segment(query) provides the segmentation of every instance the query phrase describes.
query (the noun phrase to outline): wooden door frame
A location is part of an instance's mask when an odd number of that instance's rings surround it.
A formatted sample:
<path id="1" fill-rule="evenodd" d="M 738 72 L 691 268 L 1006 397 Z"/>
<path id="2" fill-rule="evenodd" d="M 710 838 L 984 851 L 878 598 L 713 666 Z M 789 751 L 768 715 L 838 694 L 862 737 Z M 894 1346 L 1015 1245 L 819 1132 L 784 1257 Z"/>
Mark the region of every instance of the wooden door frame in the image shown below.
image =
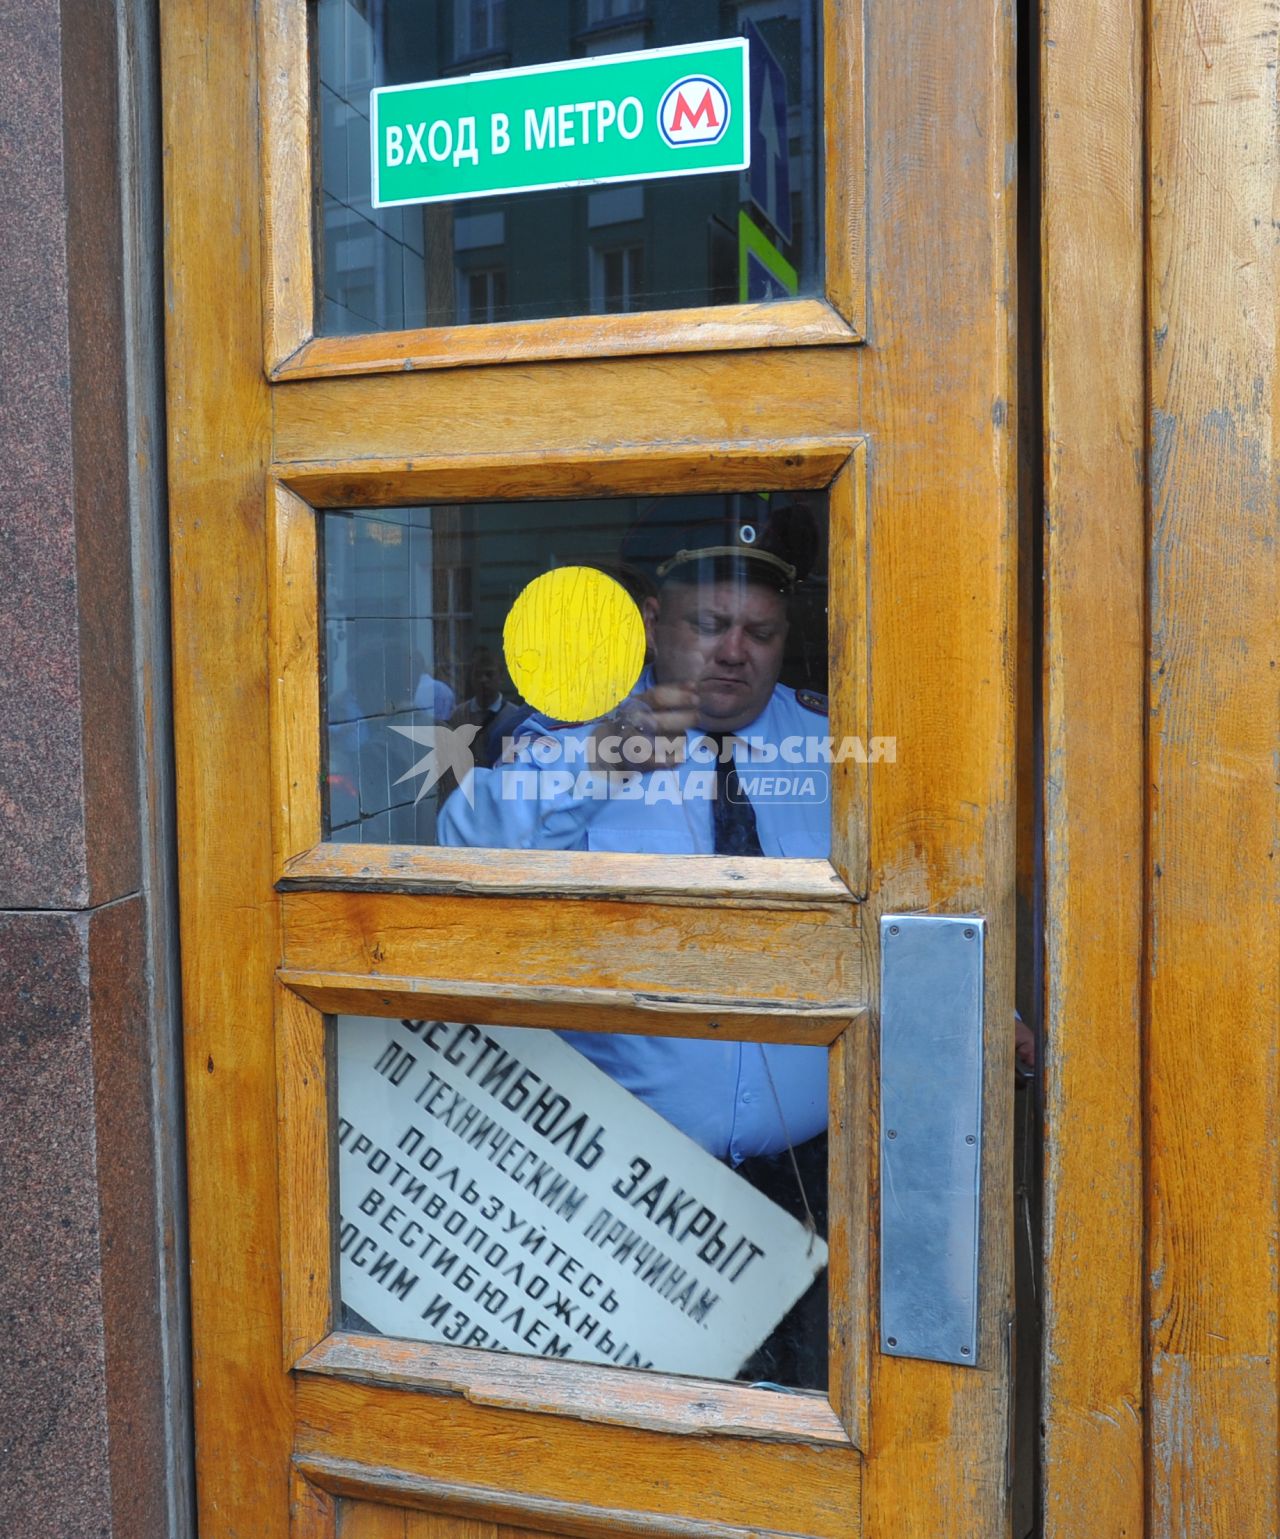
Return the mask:
<path id="1" fill-rule="evenodd" d="M 286 380 L 523 361 L 823 345 L 844 345 L 866 334 L 865 190 L 856 176 L 829 178 L 824 207 L 826 261 L 822 296 L 769 305 L 730 305 L 671 312 L 559 318 L 555 321 L 424 328 L 357 338 L 315 335 L 311 189 L 314 171 L 309 129 L 311 110 L 306 14 L 297 7 L 266 11 L 261 35 L 260 92 L 268 107 L 261 144 L 264 232 L 263 326 L 266 363 L 271 380 Z M 835 95 L 848 80 L 859 95 L 864 59 L 863 0 L 819 0 L 824 37 L 824 97 Z M 858 112 L 837 114 L 826 126 L 827 164 L 861 167 L 864 157 L 864 116 Z"/>
<path id="2" fill-rule="evenodd" d="M 784 445 L 812 441 L 816 403 L 829 402 L 833 437 L 847 436 L 851 412 L 870 445 L 872 551 L 866 602 L 875 621 L 866 665 L 908 757 L 875 786 L 866 811 L 871 880 L 860 915 L 867 978 L 875 980 L 877 916 L 903 910 L 985 914 L 988 920 L 983 1245 L 985 1272 L 975 1369 L 866 1354 L 871 1415 L 850 1406 L 864 1459 L 822 1530 L 860 1521 L 872 1536 L 929 1531 L 942 1511 L 962 1532 L 995 1535 L 1007 1527 L 1006 1467 L 1011 1230 L 1010 1159 L 1015 649 L 1014 84 L 1012 22 L 1001 6 L 958 0 L 944 8 L 918 0 L 869 15 L 865 115 L 871 226 L 864 268 L 856 219 L 837 202 L 829 234 L 844 256 L 833 271 L 853 301 L 866 278 L 865 347 L 853 348 L 847 320 L 840 337 L 764 336 L 772 316 L 748 315 L 704 353 L 690 336 L 665 361 L 662 433 L 707 460 L 735 449 L 716 399 L 747 401 L 748 370 L 766 370 L 776 399 L 809 403 L 769 430 Z M 268 638 L 277 619 L 266 529 L 271 473 L 308 464 L 336 477 L 368 452 L 403 464 L 433 453 L 430 404 L 469 400 L 468 421 L 504 391 L 532 387 L 535 368 L 554 369 L 557 392 L 583 402 L 580 446 L 609 435 L 590 415 L 591 380 L 625 389 L 629 359 L 660 347 L 651 325 L 627 325 L 603 358 L 581 337 L 544 365 L 502 364 L 464 337 L 457 352 L 342 361 L 335 346 L 300 341 L 300 286 L 271 254 L 281 198 L 261 181 L 259 105 L 273 103 L 277 6 L 264 4 L 261 36 L 250 10 L 173 0 L 164 9 L 169 411 L 177 756 L 192 1213 L 219 1213 L 241 1246 L 195 1251 L 195 1342 L 201 1521 L 210 1535 L 251 1512 L 262 1534 L 284 1532 L 296 1423 L 314 1430 L 337 1410 L 322 1376 L 286 1374 L 281 1344 L 283 1224 L 276 1206 L 276 970 L 285 951 L 278 862 L 301 849 L 276 811 L 271 719 L 276 689 Z M 743 1472 L 776 1468 L 804 1492 L 823 1445 L 745 1440 L 732 1455 Z M 370 1391 L 366 1409 L 394 1448 L 393 1392 Z M 871 1169 L 849 1230 L 870 1236 Z M 290 358 L 301 374 L 359 370 L 351 379 L 287 377 Z M 686 1438 L 689 1459 L 725 1454 Z M 857 153 L 857 126 L 831 153 Z M 295 1500 L 325 1504 L 294 1485 Z M 244 298 L 261 289 L 265 313 Z"/>
<path id="3" fill-rule="evenodd" d="M 1263 3 L 1201 8 L 1121 0 L 1048 0 L 1040 35 L 1045 456 L 1046 1028 L 1043 1464 L 1046 1535 L 1220 1533 L 1260 1539 L 1280 1523 L 1277 1463 L 1277 1074 L 1274 719 L 1277 616 L 1275 416 L 1278 282 L 1274 200 L 1280 176 L 1275 19 Z"/>

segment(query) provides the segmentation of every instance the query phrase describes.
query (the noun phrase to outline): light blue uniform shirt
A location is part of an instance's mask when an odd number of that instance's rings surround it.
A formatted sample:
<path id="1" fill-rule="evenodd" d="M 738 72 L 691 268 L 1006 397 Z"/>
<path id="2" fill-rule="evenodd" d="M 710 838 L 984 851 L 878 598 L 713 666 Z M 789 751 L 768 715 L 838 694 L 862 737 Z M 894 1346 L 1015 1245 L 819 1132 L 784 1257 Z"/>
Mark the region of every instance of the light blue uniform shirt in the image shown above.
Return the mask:
<path id="1" fill-rule="evenodd" d="M 713 753 L 701 731 L 688 731 L 684 764 L 642 773 L 606 770 L 586 763 L 584 750 L 594 726 L 547 730 L 534 721 L 525 724 L 513 762 L 475 770 L 445 804 L 438 826 L 441 843 L 482 848 L 559 848 L 678 854 L 714 853 L 713 807 L 717 781 Z M 827 1125 L 827 1052 L 819 1047 L 565 1031 L 563 1038 L 715 1156 L 737 1163 L 754 1155 L 775 1153 L 819 1134 Z M 778 685 L 757 720 L 736 732 L 735 763 L 743 791 L 751 800 L 762 850 L 768 856 L 826 858 L 830 844 L 830 777 L 826 714 L 801 704 L 792 689 Z M 636 687 L 641 692 L 652 683 L 646 674 Z"/>

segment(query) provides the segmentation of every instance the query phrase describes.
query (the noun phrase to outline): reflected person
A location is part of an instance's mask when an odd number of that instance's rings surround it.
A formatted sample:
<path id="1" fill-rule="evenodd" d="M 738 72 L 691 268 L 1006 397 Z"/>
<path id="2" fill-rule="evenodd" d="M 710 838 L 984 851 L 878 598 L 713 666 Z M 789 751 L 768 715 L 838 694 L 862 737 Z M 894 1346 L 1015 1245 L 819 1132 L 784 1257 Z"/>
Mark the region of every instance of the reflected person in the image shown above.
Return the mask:
<path id="1" fill-rule="evenodd" d="M 461 703 L 449 718 L 448 725 L 454 729 L 466 725 L 474 725 L 479 729 L 471 745 L 475 764 L 487 768 L 492 766 L 500 753 L 504 739 L 512 736 L 531 712 L 506 692 L 499 662 L 491 647 L 479 646 L 472 652 L 467 673 L 469 697 Z"/>
<path id="2" fill-rule="evenodd" d="M 650 660 L 630 697 L 609 718 L 580 727 L 551 729 L 527 721 L 507 761 L 472 771 L 468 797 L 456 791 L 443 808 L 439 827 L 442 843 L 480 847 L 584 849 L 647 853 L 826 857 L 831 842 L 825 696 L 779 683 L 789 625 L 789 595 L 806 574 L 818 543 L 808 510 L 787 506 L 749 515 L 718 499 L 663 499 L 626 536 L 623 560 L 654 580 L 655 592 L 641 602 Z M 564 1039 L 713 1154 L 735 1165 L 753 1157 L 775 1157 L 820 1135 L 826 1127 L 826 1049 L 808 1046 L 568 1032 Z M 548 794 L 530 795 L 529 780 L 535 770 Z"/>

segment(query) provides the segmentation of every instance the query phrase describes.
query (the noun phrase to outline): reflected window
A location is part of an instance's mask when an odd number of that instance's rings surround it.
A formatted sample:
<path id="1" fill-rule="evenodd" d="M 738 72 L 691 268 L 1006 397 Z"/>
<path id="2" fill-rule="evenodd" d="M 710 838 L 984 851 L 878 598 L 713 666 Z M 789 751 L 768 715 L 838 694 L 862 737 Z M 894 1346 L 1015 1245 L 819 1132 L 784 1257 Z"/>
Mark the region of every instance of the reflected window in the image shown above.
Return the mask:
<path id="1" fill-rule="evenodd" d="M 506 274 L 503 268 L 492 268 L 460 273 L 459 298 L 459 319 L 465 323 L 481 323 L 498 321 L 506 317 Z"/>
<path id="2" fill-rule="evenodd" d="M 827 544 L 825 495 L 816 493 L 749 494 L 449 505 L 323 512 L 325 834 L 331 841 L 824 858 L 830 851 L 830 775 L 844 748 L 829 741 L 827 709 Z"/>
<path id="3" fill-rule="evenodd" d="M 455 0 L 455 56 L 460 60 L 503 50 L 506 42 L 506 0 Z"/>
<path id="4" fill-rule="evenodd" d="M 611 26 L 593 36 L 589 35 L 583 40 L 582 51 L 585 56 L 601 56 L 638 50 L 646 47 L 646 28 L 642 25 Z"/>
<path id="5" fill-rule="evenodd" d="M 618 20 L 629 19 L 642 15 L 645 9 L 644 0 L 587 0 L 587 20 L 589 25 L 601 25 Z"/>
<path id="6" fill-rule="evenodd" d="M 591 250 L 592 311 L 598 313 L 625 313 L 640 308 L 639 297 L 643 288 L 644 247 L 640 244 Z"/>
<path id="7" fill-rule="evenodd" d="M 344 1327 L 411 1339 L 794 1388 L 826 1388 L 827 1053 L 820 1047 L 490 1027 L 435 1021 L 337 1018 L 337 1151 L 341 1293 Z"/>
<path id="8" fill-rule="evenodd" d="M 314 96 L 319 177 L 315 214 L 316 326 L 320 335 L 765 301 L 822 292 L 821 8 L 817 0 L 654 0 L 545 0 L 537 6 L 513 7 L 501 0 L 317 0 Z M 370 92 L 375 89 L 740 37 L 748 38 L 750 53 L 750 169 L 591 186 L 498 193 L 460 200 L 373 208 L 371 198 Z M 610 191 L 640 196 L 623 238 L 600 242 L 600 198 Z M 461 227 L 479 219 L 497 231 L 484 263 L 456 263 L 456 253 L 479 249 Z M 503 273 L 504 297 L 485 303 L 459 275 L 476 268 Z M 479 156 L 492 154 L 482 133 Z"/>

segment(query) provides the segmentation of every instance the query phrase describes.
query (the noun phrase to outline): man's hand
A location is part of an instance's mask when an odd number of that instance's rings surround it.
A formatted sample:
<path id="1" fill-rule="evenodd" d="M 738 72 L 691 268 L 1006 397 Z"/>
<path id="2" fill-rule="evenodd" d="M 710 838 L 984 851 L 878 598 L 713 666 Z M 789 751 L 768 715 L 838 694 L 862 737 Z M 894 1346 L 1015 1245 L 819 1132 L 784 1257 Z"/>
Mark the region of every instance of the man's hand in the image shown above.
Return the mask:
<path id="1" fill-rule="evenodd" d="M 684 756 L 684 734 L 698 722 L 698 690 L 692 685 L 666 684 L 655 686 L 627 700 L 609 717 L 603 719 L 592 732 L 596 764 L 607 768 L 647 770 L 682 763 Z"/>

